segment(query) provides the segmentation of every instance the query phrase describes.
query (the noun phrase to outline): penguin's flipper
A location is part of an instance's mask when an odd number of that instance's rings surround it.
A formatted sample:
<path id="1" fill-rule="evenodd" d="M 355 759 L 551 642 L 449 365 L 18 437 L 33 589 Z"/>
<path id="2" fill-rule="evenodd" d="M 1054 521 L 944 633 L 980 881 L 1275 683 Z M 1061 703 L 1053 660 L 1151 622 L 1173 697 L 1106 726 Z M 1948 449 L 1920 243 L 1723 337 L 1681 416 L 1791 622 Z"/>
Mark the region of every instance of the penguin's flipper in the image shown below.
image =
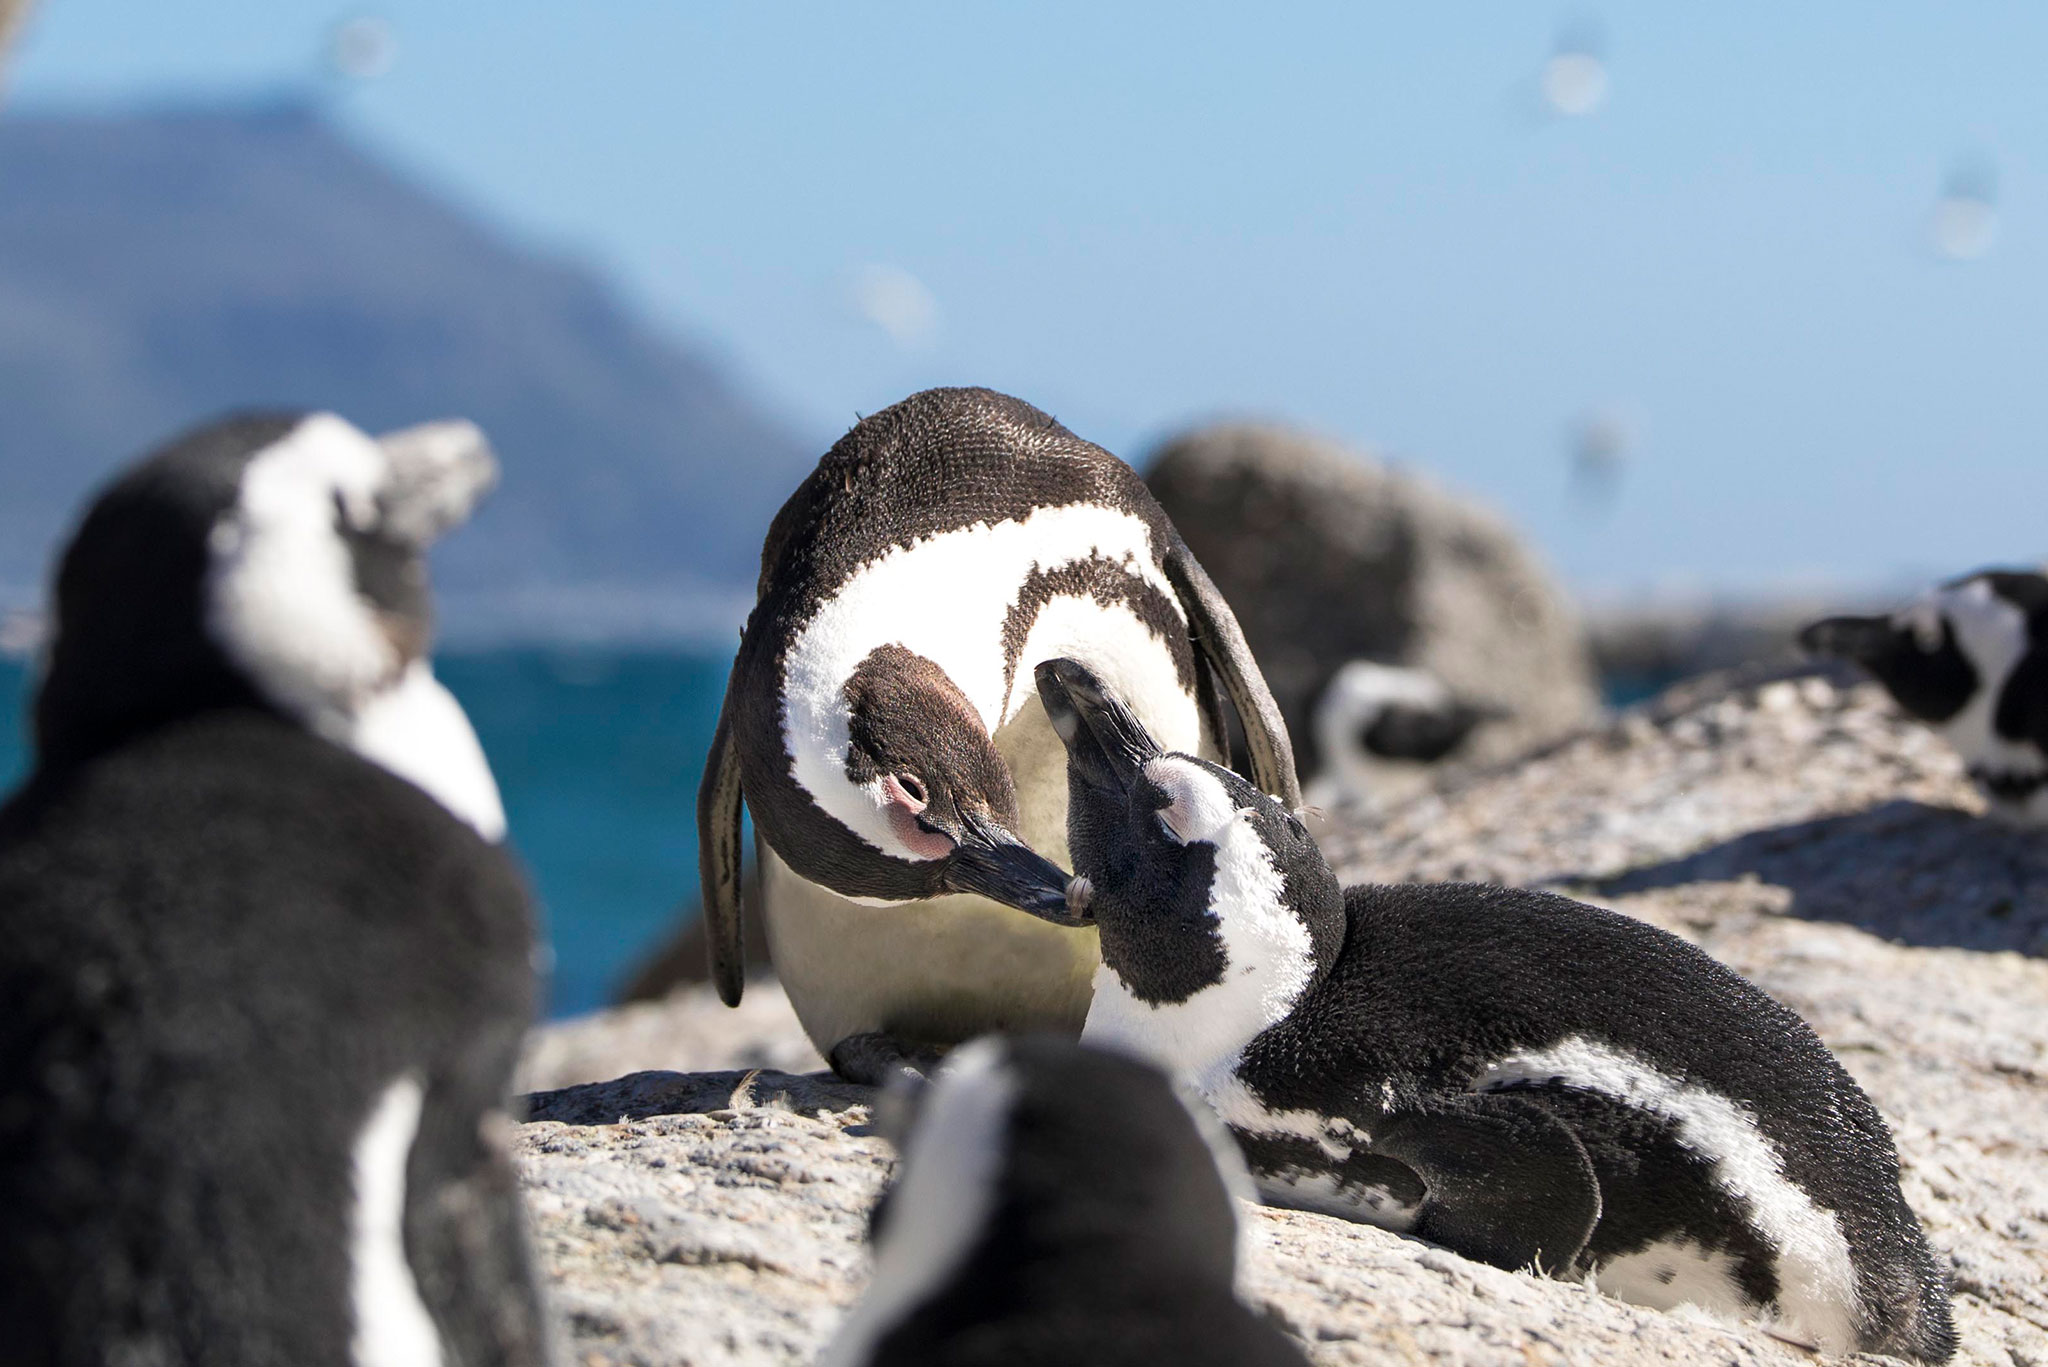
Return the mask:
<path id="1" fill-rule="evenodd" d="M 479 1120 L 458 1104 L 440 1144 L 424 1129 L 420 1140 L 430 1151 L 413 1169 L 428 1169 L 433 1175 L 407 1192 L 406 1237 L 414 1279 L 454 1360 L 517 1367 L 548 1367 L 552 1359 L 549 1325 L 539 1295 L 517 1172 L 510 1153 L 513 1119 L 495 1108 Z M 454 1172 L 433 1171 L 449 1161 L 458 1164 Z M 467 1121 L 467 1143 L 457 1127 Z"/>
<path id="2" fill-rule="evenodd" d="M 1538 1104 L 1510 1096 L 1487 1094 L 1453 1098 L 1423 1111 L 1399 1113 L 1374 1131 L 1372 1151 L 1409 1165 L 1429 1188 L 1413 1233 L 1478 1261 L 1511 1270 L 1534 1266 L 1552 1276 L 1569 1270 L 1601 1217 L 1601 1199 L 1595 1171 L 1583 1146 L 1568 1126 Z"/>
<path id="3" fill-rule="evenodd" d="M 1291 742 L 1284 720 L 1228 603 L 1188 548 L 1177 542 L 1165 556 L 1165 570 L 1187 615 L 1193 646 L 1217 673 L 1243 725 L 1254 782 L 1290 810 L 1299 809 L 1302 799 Z"/>
<path id="4" fill-rule="evenodd" d="M 699 865 L 709 971 L 721 999 L 729 1007 L 741 1002 L 745 977 L 742 913 L 742 787 L 737 754 L 732 735 L 733 691 L 729 684 L 698 793 Z"/>

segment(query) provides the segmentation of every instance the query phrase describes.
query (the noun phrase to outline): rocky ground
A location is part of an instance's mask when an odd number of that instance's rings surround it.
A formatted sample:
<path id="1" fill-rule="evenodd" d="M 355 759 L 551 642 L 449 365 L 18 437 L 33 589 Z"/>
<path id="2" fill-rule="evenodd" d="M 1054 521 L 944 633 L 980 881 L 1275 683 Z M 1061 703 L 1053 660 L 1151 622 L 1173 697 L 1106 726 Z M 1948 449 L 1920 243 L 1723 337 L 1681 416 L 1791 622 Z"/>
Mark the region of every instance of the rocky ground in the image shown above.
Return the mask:
<path id="1" fill-rule="evenodd" d="M 1694 688 L 1509 768 L 1466 776 L 1367 830 L 1333 816 L 1327 848 L 1349 879 L 1488 879 L 1557 888 L 1652 921 L 1697 942 L 1803 1013 L 1870 1092 L 1898 1132 L 1906 1193 L 1954 1276 L 1963 1363 L 2048 1367 L 2048 840 L 1986 823 L 1952 756 L 1928 733 L 1898 721 L 1877 690 L 1814 677 Z M 892 1155 L 867 1128 L 869 1094 L 829 1079 L 792 1075 L 819 1066 L 772 983 L 755 983 L 741 1012 L 727 1012 L 700 989 L 541 1032 L 528 1052 L 525 1084 L 539 1091 L 518 1143 L 539 1247 L 576 1364 L 808 1363 L 867 1277 L 860 1232 Z M 1631 1308 L 1577 1287 L 1489 1269 L 1415 1241 L 1312 1214 L 1258 1209 L 1246 1290 L 1321 1363 L 1622 1364 L 1783 1364 L 1808 1356 L 1755 1330 Z"/>

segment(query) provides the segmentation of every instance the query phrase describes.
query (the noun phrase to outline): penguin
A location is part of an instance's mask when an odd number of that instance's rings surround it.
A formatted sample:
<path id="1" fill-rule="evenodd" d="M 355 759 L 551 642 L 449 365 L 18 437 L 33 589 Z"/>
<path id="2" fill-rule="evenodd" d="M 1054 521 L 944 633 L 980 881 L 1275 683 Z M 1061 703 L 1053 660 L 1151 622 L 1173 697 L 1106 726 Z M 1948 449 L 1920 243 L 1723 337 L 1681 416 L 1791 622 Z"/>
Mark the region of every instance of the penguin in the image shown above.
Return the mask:
<path id="1" fill-rule="evenodd" d="M 329 413 L 241 415 L 193 430 L 140 461 L 98 496 L 63 553 L 33 713 L 34 769 L 0 810 L 0 1242 L 0 1336 L 12 1360 L 50 1364 L 304 1364 L 371 1367 L 546 1363 L 551 1351 L 525 1239 L 505 1105 L 517 1049 L 535 1006 L 533 913 L 472 735 L 425 666 L 432 617 L 423 555 L 437 535 L 463 520 L 496 469 L 486 443 L 468 423 L 435 424 L 374 439 Z"/>
<path id="2" fill-rule="evenodd" d="M 1384 803 L 1428 782 L 1431 767 L 1457 756 L 1479 724 L 1508 716 L 1504 709 L 1470 703 L 1455 696 L 1442 680 L 1428 670 L 1354 659 L 1339 668 L 1312 703 L 1313 776 L 1305 793 L 1310 806 L 1329 808 Z"/>
<path id="3" fill-rule="evenodd" d="M 1281 1333 L 1232 1294 L 1239 1240 L 1236 1194 L 1243 1166 L 1212 1116 L 1190 1108 L 1164 1074 L 1139 1060 L 1048 1035 L 982 1038 L 954 1051 L 920 1100 L 899 1176 L 873 1217 L 876 1277 L 821 1360 L 825 1367 L 1030 1367 L 1051 1362 L 1084 1366 L 1305 1367 L 1306 1357 Z"/>
<path id="4" fill-rule="evenodd" d="M 2024 826 L 2048 825 L 2048 578 L 2039 573 L 1988 569 L 1939 585 L 1890 616 L 1835 616 L 1808 625 L 1798 638 L 1808 652 L 1855 661 L 1875 676 L 1907 713 L 1934 726 L 1960 755 L 1993 816 Z"/>
<path id="5" fill-rule="evenodd" d="M 757 601 L 743 632 L 698 797 L 699 861 L 712 978 L 728 1005 L 743 992 L 740 902 L 742 804 L 753 816 L 767 937 L 777 974 L 807 1034 L 843 1077 L 873 1084 L 979 1033 L 1033 1029 L 1080 1032 L 1097 958 L 1093 932 L 1068 933 L 1065 758 L 1033 691 L 1031 667 L 1053 656 L 1079 657 L 1113 681 L 1147 723 L 1179 748 L 1221 759 L 1224 729 L 1217 684 L 1243 721 L 1252 774 L 1263 789 L 1299 801 L 1289 737 L 1234 617 L 1133 470 L 1026 403 L 983 388 L 926 390 L 860 422 L 827 453 L 774 519 L 764 545 Z"/>
<path id="6" fill-rule="evenodd" d="M 1663 1309 L 1681 1303 L 1764 1322 L 1777 1335 L 1832 1353 L 1871 1350 L 1942 1363 L 1955 1348 L 1946 1286 L 1900 1187 L 1893 1140 L 1875 1107 L 1800 1018 L 1695 947 L 1651 925 L 1545 893 L 1474 885 L 1341 886 L 1298 820 L 1279 804 L 1207 760 L 1166 752 L 1104 682 L 1073 661 L 1041 665 L 1037 686 L 1070 755 L 1070 846 L 1104 956 L 1083 1042 L 1133 1049 L 1172 1069 L 1208 1098 L 1238 1139 L 1264 1197 L 1416 1235 L 1488 1264 L 1590 1282 L 1620 1299 Z"/>

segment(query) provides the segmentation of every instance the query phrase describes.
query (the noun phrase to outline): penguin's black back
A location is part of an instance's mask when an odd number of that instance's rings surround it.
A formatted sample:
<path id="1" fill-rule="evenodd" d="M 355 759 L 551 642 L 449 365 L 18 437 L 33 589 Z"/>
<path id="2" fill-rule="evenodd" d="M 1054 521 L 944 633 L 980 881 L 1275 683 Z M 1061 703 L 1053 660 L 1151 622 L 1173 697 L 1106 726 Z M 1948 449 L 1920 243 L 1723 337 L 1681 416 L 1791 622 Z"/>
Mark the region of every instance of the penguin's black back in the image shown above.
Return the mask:
<path id="1" fill-rule="evenodd" d="M 385 1088 L 410 1071 L 422 1083 L 425 1103 L 407 1174 L 406 1245 L 423 1300 L 465 1362 L 529 1361 L 540 1353 L 519 1227 L 509 1171 L 478 1125 L 503 1099 L 519 1038 L 533 1010 L 529 905 L 512 863 L 410 783 L 262 711 L 228 708 L 167 725 L 85 762 L 40 771 L 0 812 L 0 1160 L 0 1338 L 22 1362 L 348 1363 L 353 1144 Z"/>
<path id="2" fill-rule="evenodd" d="M 1336 1080 L 1364 1076 L 1401 1078 L 1395 1106 L 1476 1084 L 1488 1064 L 1518 1051 L 1541 1049 L 1575 1036 L 1610 1045 L 1673 1079 L 1730 1098 L 1747 1112 L 1781 1157 L 1785 1176 L 1838 1218 L 1858 1261 L 1859 1293 L 1867 1307 L 1929 1307 L 1928 1324 L 1947 1332 L 1946 1294 L 1914 1216 L 1897 1189 L 1898 1162 L 1888 1129 L 1874 1106 L 1800 1017 L 1694 946 L 1647 923 L 1553 895 L 1517 889 L 1454 884 L 1362 886 L 1346 889 L 1346 942 L 1326 982 L 1287 1020 L 1253 1043 L 1239 1072 L 1270 1106 L 1358 1117 L 1361 1103 Z"/>
<path id="3" fill-rule="evenodd" d="M 1240 1303 L 1232 1292 L 1237 1224 L 1232 1197 L 1194 1121 L 1161 1075 L 1137 1061 L 1049 1038 L 1028 1037 L 1006 1042 L 1006 1071 L 1021 1083 L 1004 1131 L 1007 1142 L 988 1220 L 952 1277 L 874 1345 L 872 1367 L 1015 1367 L 1052 1362 L 1084 1367 L 1137 1367 L 1164 1364 L 1302 1367 L 1303 1357 L 1279 1332 Z"/>

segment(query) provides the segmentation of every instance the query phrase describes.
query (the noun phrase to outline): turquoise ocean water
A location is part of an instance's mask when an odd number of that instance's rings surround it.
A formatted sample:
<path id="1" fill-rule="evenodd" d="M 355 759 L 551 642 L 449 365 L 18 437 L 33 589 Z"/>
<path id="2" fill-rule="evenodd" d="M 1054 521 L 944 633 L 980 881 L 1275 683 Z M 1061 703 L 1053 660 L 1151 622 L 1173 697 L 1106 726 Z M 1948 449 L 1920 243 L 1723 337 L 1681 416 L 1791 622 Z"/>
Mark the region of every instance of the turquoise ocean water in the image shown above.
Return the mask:
<path id="1" fill-rule="evenodd" d="M 559 1017 L 604 1005 L 640 956 L 673 932 L 682 913 L 696 906 L 694 798 L 730 664 L 729 656 L 536 649 L 439 656 L 437 671 L 470 713 L 502 788 L 514 841 L 541 901 L 555 960 L 547 1007 Z M 21 661 L 0 660 L 0 786 L 10 790 L 27 766 L 22 728 L 26 671 Z"/>
<path id="2" fill-rule="evenodd" d="M 559 1017 L 606 1005 L 639 958 L 668 937 L 697 905 L 694 800 L 730 663 L 729 655 L 591 650 L 523 649 L 439 656 L 436 668 L 471 716 L 503 790 L 514 844 L 532 877 L 555 956 L 547 1009 Z M 0 659 L 0 787 L 11 788 L 27 765 L 21 728 L 27 672 L 22 662 Z M 1609 680 L 1609 703 L 1623 706 L 1655 692 L 1669 680 Z"/>

